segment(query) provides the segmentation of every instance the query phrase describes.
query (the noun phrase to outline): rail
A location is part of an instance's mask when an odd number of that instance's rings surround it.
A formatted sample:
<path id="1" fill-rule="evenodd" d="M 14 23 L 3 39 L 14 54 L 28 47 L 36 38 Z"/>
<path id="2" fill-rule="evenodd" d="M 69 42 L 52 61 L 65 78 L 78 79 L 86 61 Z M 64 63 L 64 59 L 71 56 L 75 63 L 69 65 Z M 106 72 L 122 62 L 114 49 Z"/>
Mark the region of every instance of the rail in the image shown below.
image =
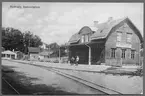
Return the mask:
<path id="1" fill-rule="evenodd" d="M 9 88 L 11 88 L 19 95 L 21 94 L 8 82 L 3 76 L 2 78 L 6 83 L 7 84 L 11 87 Z"/>
<path id="2" fill-rule="evenodd" d="M 68 78 L 83 84 L 93 89 L 97 90 L 106 94 L 123 94 L 121 93 L 116 91 L 105 87 L 94 83 L 87 80 L 85 80 L 81 78 L 77 77 L 73 75 L 68 74 L 60 71 L 59 69 L 57 70 L 56 71 L 57 68 L 43 66 L 41 65 L 37 65 L 30 63 L 18 62 L 22 64 L 27 64 L 32 65 L 37 67 L 41 67 L 42 68 L 56 73 L 60 75 Z M 12 62 L 16 62 L 18 61 L 14 61 Z"/>

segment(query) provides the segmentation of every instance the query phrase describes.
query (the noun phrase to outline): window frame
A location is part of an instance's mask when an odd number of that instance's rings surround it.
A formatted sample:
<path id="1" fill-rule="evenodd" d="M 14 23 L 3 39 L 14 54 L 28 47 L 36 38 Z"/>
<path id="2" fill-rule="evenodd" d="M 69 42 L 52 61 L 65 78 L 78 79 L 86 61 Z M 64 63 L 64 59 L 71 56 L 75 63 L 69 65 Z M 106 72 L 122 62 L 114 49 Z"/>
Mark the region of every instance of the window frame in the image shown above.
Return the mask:
<path id="1" fill-rule="evenodd" d="M 84 43 L 85 41 L 85 36 L 83 34 L 81 37 L 81 43 Z"/>
<path id="2" fill-rule="evenodd" d="M 132 33 L 128 33 L 127 31 L 126 36 L 126 43 L 131 43 L 132 41 Z M 130 36 L 130 37 L 127 36 L 131 35 Z M 129 38 L 129 39 L 128 40 L 128 38 Z"/>
<path id="3" fill-rule="evenodd" d="M 90 41 L 90 34 L 85 34 L 81 36 L 81 43 L 85 43 Z"/>
<path id="4" fill-rule="evenodd" d="M 121 42 L 122 40 L 122 36 L 123 32 L 121 31 L 117 31 L 117 42 Z M 122 35 L 119 35 L 120 34 Z M 119 39 L 120 39 L 120 40 L 119 41 Z"/>
<path id="5" fill-rule="evenodd" d="M 126 49 L 122 49 L 122 51 L 121 58 L 124 59 L 126 58 Z"/>
<path id="6" fill-rule="evenodd" d="M 135 59 L 135 50 L 131 50 L 131 59 Z"/>
<path id="7" fill-rule="evenodd" d="M 85 42 L 89 42 L 89 37 L 88 39 L 89 35 L 87 34 L 84 35 L 85 39 Z"/>
<path id="8" fill-rule="evenodd" d="M 116 58 L 116 48 L 111 48 L 111 58 Z"/>

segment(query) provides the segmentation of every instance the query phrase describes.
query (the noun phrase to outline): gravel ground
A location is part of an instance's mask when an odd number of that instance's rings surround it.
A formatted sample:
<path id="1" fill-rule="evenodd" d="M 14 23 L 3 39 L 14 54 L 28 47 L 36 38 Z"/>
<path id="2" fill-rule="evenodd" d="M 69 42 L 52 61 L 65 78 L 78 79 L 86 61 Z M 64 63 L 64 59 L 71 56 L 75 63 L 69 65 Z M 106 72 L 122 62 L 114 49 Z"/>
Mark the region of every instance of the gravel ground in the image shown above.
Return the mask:
<path id="1" fill-rule="evenodd" d="M 99 91 L 97 91 L 82 84 L 70 79 L 66 78 L 63 77 L 47 70 L 41 68 L 26 64 L 23 64 L 6 61 L 2 61 L 2 66 L 7 67 L 8 67 L 12 70 L 13 68 L 14 72 L 12 73 L 6 73 L 4 77 L 7 78 L 8 82 L 10 82 L 21 94 L 30 95 L 34 94 L 51 95 L 59 95 L 76 94 L 103 94 Z"/>
<path id="2" fill-rule="evenodd" d="M 73 75 L 77 77 L 82 78 L 85 80 L 87 80 L 91 82 L 102 86 L 107 88 L 112 89 L 119 92 L 123 94 L 140 94 L 142 92 L 143 88 L 143 77 L 138 76 L 122 75 L 116 74 L 118 75 L 107 74 L 101 73 L 83 72 L 79 71 L 67 70 L 61 70 L 61 71 L 66 73 L 69 74 Z"/>
<path id="3" fill-rule="evenodd" d="M 97 66 L 96 67 L 92 66 L 87 66 L 87 67 L 83 65 L 76 66 L 72 66 L 63 64 L 56 64 L 41 62 L 36 62 L 32 64 L 47 66 L 48 67 L 52 66 L 55 67 L 59 66 L 57 67 L 59 68 L 70 69 L 72 70 L 60 70 L 67 73 L 84 79 L 97 84 L 120 92 L 124 94 L 140 94 L 142 92 L 143 88 L 143 77 L 139 76 L 133 76 L 127 75 L 121 76 L 120 74 L 114 75 L 110 74 L 98 73 L 88 72 L 76 71 L 74 71 L 79 69 L 82 70 L 91 70 L 91 68 L 92 68 L 94 72 L 104 70 L 111 67 L 105 66 L 107 67 L 102 67 L 105 65 L 99 66 L 101 67 Z M 35 76 L 38 77 L 36 72 Z M 24 62 L 26 61 L 21 61 Z M 28 60 L 27 63 L 29 62 Z"/>

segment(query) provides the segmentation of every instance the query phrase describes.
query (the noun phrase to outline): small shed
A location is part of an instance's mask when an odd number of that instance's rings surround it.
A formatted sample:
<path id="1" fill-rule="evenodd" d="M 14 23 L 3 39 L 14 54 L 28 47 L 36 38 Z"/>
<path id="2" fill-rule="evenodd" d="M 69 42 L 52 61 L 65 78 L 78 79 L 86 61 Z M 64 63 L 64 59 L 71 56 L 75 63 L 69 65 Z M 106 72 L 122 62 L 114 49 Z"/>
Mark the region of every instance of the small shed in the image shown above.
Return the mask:
<path id="1" fill-rule="evenodd" d="M 5 50 L 7 51 L 3 51 L 2 54 L 2 58 L 12 59 L 16 59 L 17 58 L 17 54 L 16 53 L 9 50 Z"/>
<path id="2" fill-rule="evenodd" d="M 39 53 L 39 59 L 41 60 L 48 59 L 53 52 L 45 51 L 43 51 Z"/>
<path id="3" fill-rule="evenodd" d="M 20 51 L 15 51 L 15 52 L 17 55 L 17 59 L 20 59 L 18 60 L 22 59 L 24 54 Z"/>
<path id="4" fill-rule="evenodd" d="M 31 60 L 38 60 L 40 51 L 40 48 L 38 47 L 28 47 L 28 52 L 30 61 Z"/>

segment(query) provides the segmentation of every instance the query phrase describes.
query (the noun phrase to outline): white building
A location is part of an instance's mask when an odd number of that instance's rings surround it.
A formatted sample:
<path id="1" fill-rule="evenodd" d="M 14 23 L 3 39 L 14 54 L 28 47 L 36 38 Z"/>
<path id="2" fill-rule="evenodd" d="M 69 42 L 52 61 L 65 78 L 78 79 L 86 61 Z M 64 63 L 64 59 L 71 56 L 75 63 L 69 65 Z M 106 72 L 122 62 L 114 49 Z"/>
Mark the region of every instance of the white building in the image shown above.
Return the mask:
<path id="1" fill-rule="evenodd" d="M 16 59 L 17 58 L 17 54 L 16 53 L 9 50 L 5 50 L 7 51 L 3 51 L 2 54 L 2 58 L 11 59 Z"/>

